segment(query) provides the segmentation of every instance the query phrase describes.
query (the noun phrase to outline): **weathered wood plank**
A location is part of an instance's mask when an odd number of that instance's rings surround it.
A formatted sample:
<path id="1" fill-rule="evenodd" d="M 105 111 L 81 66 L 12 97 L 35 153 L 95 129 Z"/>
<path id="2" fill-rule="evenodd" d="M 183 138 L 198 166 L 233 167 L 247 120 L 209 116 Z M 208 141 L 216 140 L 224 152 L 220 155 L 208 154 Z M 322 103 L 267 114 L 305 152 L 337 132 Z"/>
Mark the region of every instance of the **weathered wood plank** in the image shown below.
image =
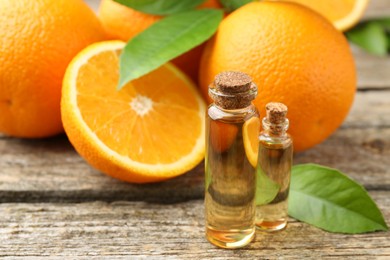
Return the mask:
<path id="1" fill-rule="evenodd" d="M 385 129 L 341 129 L 325 142 L 315 148 L 295 156 L 295 163 L 316 163 L 339 169 L 362 184 L 368 189 L 377 189 L 390 190 L 390 128 Z"/>
<path id="2" fill-rule="evenodd" d="M 0 142 L 0 149 L 11 150 L 17 154 L 3 155 L 0 164 L 0 202 L 17 201 L 84 201 L 103 200 L 107 201 L 120 200 L 178 201 L 201 198 L 203 194 L 203 167 L 199 166 L 196 170 L 181 177 L 162 183 L 143 185 L 136 185 L 123 183 L 106 176 L 90 168 L 72 149 L 65 139 L 58 139 L 54 140 L 48 140 L 46 144 L 40 143 L 40 148 L 25 147 L 24 141 L 17 141 L 20 143 Z M 390 129 L 383 130 L 369 129 L 342 129 L 324 143 L 313 149 L 297 155 L 295 159 L 295 163 L 313 162 L 340 169 L 370 189 L 379 189 L 390 190 Z M 64 153 L 56 153 L 52 148 L 58 146 L 64 149 Z M 40 158 L 32 158 L 34 152 L 43 156 Z M 24 150 L 27 154 L 21 154 Z"/>
<path id="3" fill-rule="evenodd" d="M 78 156 L 64 136 L 41 140 L 26 140 L 3 137 L 0 140 L 0 202 L 32 201 L 87 201 L 100 200 L 109 201 L 120 200 L 179 201 L 202 198 L 203 192 L 203 169 L 202 164 L 191 172 L 183 176 L 166 182 L 146 185 L 134 185 L 121 182 L 106 176 L 93 169 Z M 296 155 L 295 163 L 312 162 L 321 164 L 340 169 L 370 189 L 390 189 L 390 112 L 390 106 L 389 91 L 369 91 L 358 93 L 355 105 L 345 124 L 330 138 L 322 144 L 309 151 Z"/>
<path id="4" fill-rule="evenodd" d="M 149 256 L 157 258 L 162 256 L 182 259 L 186 258 L 207 259 L 217 256 L 221 259 L 239 258 L 291 258 L 302 259 L 306 257 L 340 257 L 344 259 L 385 257 L 390 257 L 390 232 L 382 232 L 358 235 L 333 234 L 293 220 L 285 231 L 273 234 L 258 232 L 256 240 L 247 248 L 240 250 L 219 250 L 207 242 L 204 237 L 203 210 L 203 201 L 199 200 L 169 205 L 138 202 L 114 202 L 110 203 L 100 202 L 73 204 L 52 204 L 48 203 L 34 204 L 0 204 L 0 256 L 69 256 L 73 257 L 86 256 Z M 390 191 L 385 192 L 371 192 L 388 221 L 390 220 Z"/>
<path id="5" fill-rule="evenodd" d="M 390 89 L 390 73 L 389 75 L 390 67 L 390 60 L 389 56 L 382 57 L 373 55 L 366 52 L 351 44 L 351 48 L 354 55 L 357 72 L 358 82 L 357 81 L 358 89 L 362 90 L 373 89 Z"/>
<path id="6" fill-rule="evenodd" d="M 353 105 L 350 112 L 342 126 L 342 128 L 386 128 L 390 126 L 390 88 L 389 90 L 375 91 L 357 92 Z M 390 87 L 390 80 L 389 85 Z"/>
<path id="7" fill-rule="evenodd" d="M 73 201 L 94 200 L 104 200 L 151 199 L 155 198 L 161 200 L 177 198 L 181 200 L 198 198 L 201 191 L 200 187 L 202 167 L 200 166 L 194 171 L 183 178 L 177 178 L 168 182 L 144 185 L 133 185 L 118 181 L 93 169 L 76 153 L 71 145 L 64 136 L 42 140 L 0 139 L 0 202 L 11 201 L 38 201 L 43 200 L 48 201 L 69 200 Z"/>
<path id="8" fill-rule="evenodd" d="M 352 46 L 352 51 L 354 55 L 357 69 L 358 77 L 358 89 L 365 89 L 390 88 L 390 74 L 388 73 L 390 70 L 390 57 L 380 57 L 369 54 L 358 48 L 359 47 Z M 363 20 L 381 17 L 390 17 L 390 5 L 388 0 L 370 0 L 368 7 L 364 15 Z"/>
<path id="9" fill-rule="evenodd" d="M 390 8 L 389 1 L 387 0 L 370 0 L 369 4 L 366 11 L 365 10 L 364 17 L 362 18 L 367 19 L 379 17 L 389 17 L 390 15 Z"/>

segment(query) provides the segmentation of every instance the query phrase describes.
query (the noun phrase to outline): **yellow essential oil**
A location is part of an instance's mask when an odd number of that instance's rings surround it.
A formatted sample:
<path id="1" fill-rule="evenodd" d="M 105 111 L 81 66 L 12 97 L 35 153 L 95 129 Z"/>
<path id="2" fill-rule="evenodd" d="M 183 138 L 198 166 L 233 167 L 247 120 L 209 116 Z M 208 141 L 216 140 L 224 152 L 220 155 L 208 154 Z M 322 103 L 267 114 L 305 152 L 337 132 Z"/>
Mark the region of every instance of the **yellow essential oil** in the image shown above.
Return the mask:
<path id="1" fill-rule="evenodd" d="M 269 103 L 266 107 L 267 115 L 263 120 L 263 130 L 259 137 L 258 172 L 258 190 L 260 201 L 257 201 L 256 216 L 256 226 L 262 230 L 271 231 L 275 231 L 280 230 L 286 227 L 288 218 L 288 197 L 289 191 L 293 150 L 293 144 L 290 135 L 286 133 L 289 125 L 289 121 L 286 117 L 287 111 L 287 107 L 280 103 Z"/>
<path id="2" fill-rule="evenodd" d="M 206 238 L 214 245 L 224 248 L 237 248 L 245 246 L 252 241 L 255 235 L 255 219 L 256 171 L 256 165 L 248 159 L 250 151 L 251 139 L 257 145 L 258 131 L 248 131 L 248 127 L 256 126 L 256 122 L 260 123 L 257 108 L 250 102 L 257 96 L 257 88 L 248 75 L 238 72 L 225 72 L 216 76 L 214 83 L 209 87 L 209 93 L 215 102 L 209 106 L 206 127 L 205 188 L 205 204 Z"/>

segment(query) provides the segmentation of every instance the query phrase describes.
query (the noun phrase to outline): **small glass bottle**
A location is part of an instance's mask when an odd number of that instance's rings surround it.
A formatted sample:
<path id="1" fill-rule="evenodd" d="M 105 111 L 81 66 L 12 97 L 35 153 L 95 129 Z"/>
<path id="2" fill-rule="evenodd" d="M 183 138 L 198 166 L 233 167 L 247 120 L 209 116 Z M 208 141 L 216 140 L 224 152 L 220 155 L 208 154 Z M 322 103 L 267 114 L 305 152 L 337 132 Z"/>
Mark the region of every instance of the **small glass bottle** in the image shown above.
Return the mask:
<path id="1" fill-rule="evenodd" d="M 205 187 L 205 205 L 206 237 L 212 244 L 224 248 L 237 248 L 245 246 L 252 241 L 255 235 L 255 216 L 256 170 L 258 146 L 258 137 L 260 126 L 260 121 L 257 109 L 251 102 L 257 95 L 257 87 L 252 81 L 251 77 L 244 73 L 231 71 L 218 74 L 209 88 L 209 95 L 215 102 L 209 106 L 206 124 Z"/>
<path id="2" fill-rule="evenodd" d="M 272 102 L 266 105 L 266 117 L 262 120 L 263 130 L 259 137 L 258 169 L 257 176 L 258 180 L 257 193 L 258 191 L 256 214 L 256 226 L 262 230 L 271 231 L 275 231 L 280 230 L 286 227 L 288 218 L 288 199 L 292 161 L 293 151 L 293 143 L 290 135 L 286 133 L 290 123 L 286 117 L 287 112 L 287 108 L 284 104 Z"/>

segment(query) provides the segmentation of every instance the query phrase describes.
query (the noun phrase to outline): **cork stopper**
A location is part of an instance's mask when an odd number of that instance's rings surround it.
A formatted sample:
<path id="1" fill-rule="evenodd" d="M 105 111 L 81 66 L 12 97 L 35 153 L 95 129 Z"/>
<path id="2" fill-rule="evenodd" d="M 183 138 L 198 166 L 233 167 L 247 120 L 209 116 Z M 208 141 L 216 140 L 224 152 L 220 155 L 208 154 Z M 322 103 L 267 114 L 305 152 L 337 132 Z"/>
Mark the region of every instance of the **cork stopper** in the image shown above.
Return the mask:
<path id="1" fill-rule="evenodd" d="M 288 109 L 287 106 L 281 103 L 273 102 L 266 104 L 266 118 L 267 120 L 270 124 L 270 129 L 273 134 L 277 135 L 282 133 L 286 128 L 286 123 L 288 128 L 288 121 L 286 118 L 287 113 Z"/>
<path id="2" fill-rule="evenodd" d="M 249 90 L 251 86 L 252 80 L 252 78 L 248 75 L 244 73 L 236 71 L 227 71 L 225 72 L 219 73 L 215 78 L 214 82 L 218 90 L 224 93 L 230 94 L 244 92 Z"/>
<path id="3" fill-rule="evenodd" d="M 287 106 L 281 103 L 273 102 L 271 102 L 266 105 L 266 116 L 269 122 L 273 124 L 280 124 L 284 122 L 285 121 L 288 109 Z"/>
<path id="4" fill-rule="evenodd" d="M 239 109 L 244 108 L 250 105 L 252 100 L 256 99 L 257 93 L 257 86 L 253 83 L 252 78 L 248 75 L 244 73 L 236 71 L 227 71 L 218 74 L 215 78 L 209 89 L 209 95 L 214 101 L 216 105 L 221 107 L 225 109 Z"/>

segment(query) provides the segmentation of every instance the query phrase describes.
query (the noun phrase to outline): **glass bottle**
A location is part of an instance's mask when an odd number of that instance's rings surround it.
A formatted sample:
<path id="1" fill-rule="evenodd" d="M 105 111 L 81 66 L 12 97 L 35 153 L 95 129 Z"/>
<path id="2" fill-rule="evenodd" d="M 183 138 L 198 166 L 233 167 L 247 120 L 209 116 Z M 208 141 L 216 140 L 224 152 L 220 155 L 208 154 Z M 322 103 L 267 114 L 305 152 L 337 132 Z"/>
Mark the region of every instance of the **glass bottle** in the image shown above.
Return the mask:
<path id="1" fill-rule="evenodd" d="M 209 86 L 209 95 L 215 102 L 209 106 L 206 124 L 205 187 L 205 205 L 206 237 L 212 244 L 224 248 L 237 248 L 245 246 L 252 241 L 255 235 L 255 215 L 256 169 L 258 145 L 258 137 L 260 125 L 259 115 L 256 108 L 251 102 L 257 96 L 257 87 L 249 76 L 240 72 L 224 72 L 217 75 L 214 82 Z"/>
<path id="2" fill-rule="evenodd" d="M 286 227 L 288 218 L 288 199 L 292 161 L 293 151 L 293 143 L 290 135 L 286 133 L 290 123 L 286 117 L 287 111 L 287 107 L 281 103 L 268 103 L 266 106 L 266 117 L 262 120 L 263 130 L 259 137 L 259 145 L 257 177 L 258 181 L 257 189 L 258 194 L 256 204 L 257 204 L 256 213 L 256 226 L 261 229 L 268 231 L 275 231 L 280 230 Z"/>

